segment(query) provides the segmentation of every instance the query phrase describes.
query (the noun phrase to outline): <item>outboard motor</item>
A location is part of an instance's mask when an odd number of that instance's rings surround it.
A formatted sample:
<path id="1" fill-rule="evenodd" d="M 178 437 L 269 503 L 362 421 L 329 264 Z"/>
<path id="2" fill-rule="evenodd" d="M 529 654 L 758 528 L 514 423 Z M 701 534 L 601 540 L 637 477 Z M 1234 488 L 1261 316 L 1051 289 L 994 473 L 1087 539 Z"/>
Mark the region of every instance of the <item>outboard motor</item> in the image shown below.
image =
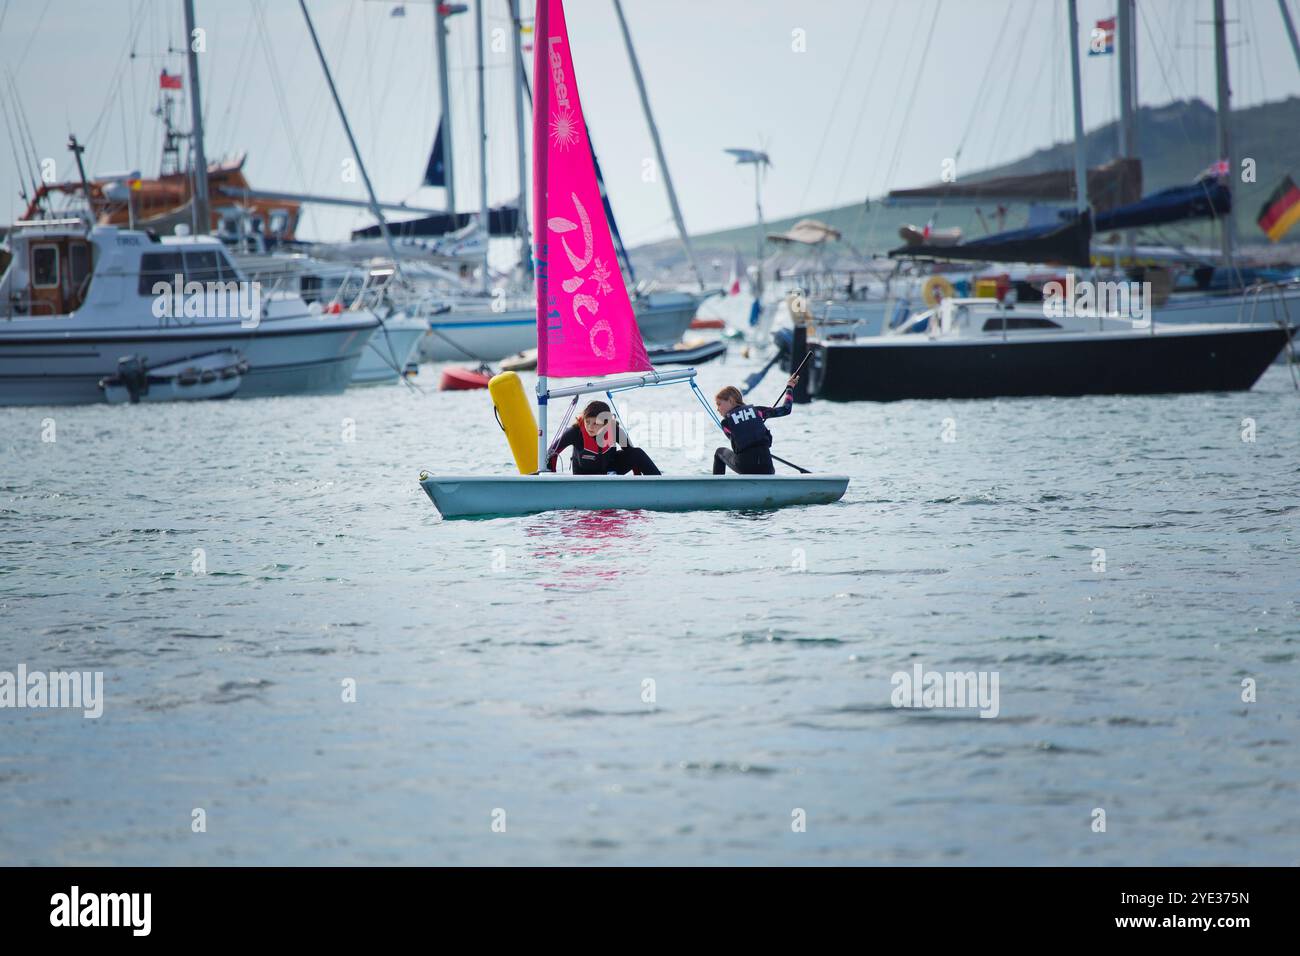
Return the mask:
<path id="1" fill-rule="evenodd" d="M 127 389 L 132 404 L 138 403 L 141 396 L 148 393 L 148 371 L 147 364 L 143 358 L 137 355 L 133 355 L 119 359 L 117 376 L 122 385 Z"/>

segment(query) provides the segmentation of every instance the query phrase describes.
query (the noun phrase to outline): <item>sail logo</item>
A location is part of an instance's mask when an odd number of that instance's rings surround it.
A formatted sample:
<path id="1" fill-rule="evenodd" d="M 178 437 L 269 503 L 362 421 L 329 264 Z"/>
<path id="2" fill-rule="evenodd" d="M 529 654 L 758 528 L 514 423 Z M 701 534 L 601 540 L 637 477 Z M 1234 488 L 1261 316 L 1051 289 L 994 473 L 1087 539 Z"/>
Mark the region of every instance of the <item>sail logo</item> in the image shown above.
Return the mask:
<path id="1" fill-rule="evenodd" d="M 239 318 L 242 328 L 256 328 L 261 322 L 261 282 L 240 280 L 200 282 L 196 280 L 186 282 L 183 275 L 176 274 L 173 281 L 161 280 L 153 284 L 151 291 L 153 296 L 152 313 L 158 320 Z"/>
<path id="2" fill-rule="evenodd" d="M 891 703 L 895 708 L 954 709 L 978 709 L 980 718 L 996 718 L 1000 711 L 999 672 L 950 672 L 924 671 L 920 662 L 913 664 L 912 672 L 898 671 L 891 676 Z"/>
<path id="3" fill-rule="evenodd" d="M 557 148 L 566 150 L 577 143 L 579 132 L 573 107 L 570 101 L 563 57 L 557 47 L 564 43 L 564 37 L 553 35 L 548 38 L 549 60 L 554 88 L 556 109 L 552 114 L 550 124 L 552 138 Z"/>
<path id="4" fill-rule="evenodd" d="M 594 320 L 600 304 L 596 296 L 578 291 L 586 281 L 592 280 L 602 295 L 613 290 L 607 280 L 609 273 L 597 257 L 591 276 L 580 275 L 593 261 L 595 242 L 590 215 L 575 192 L 570 192 L 578 223 L 559 215 L 547 219 L 548 230 L 560 235 L 560 242 L 574 275 L 562 280 L 561 289 L 572 297 L 571 306 L 573 318 L 588 334 L 588 343 L 594 355 L 604 360 L 612 360 L 616 355 L 615 338 L 612 327 L 606 319 L 596 319 L 589 327 L 581 312 L 585 309 Z M 574 252 L 563 235 L 581 228 L 583 247 L 581 255 Z"/>
<path id="5" fill-rule="evenodd" d="M 1048 319 L 1105 317 L 1131 320 L 1134 328 L 1148 328 L 1151 324 L 1151 282 L 1095 282 L 1088 280 L 1075 280 L 1074 273 L 1068 273 L 1064 283 L 1054 279 L 1043 286 L 1043 313 Z"/>

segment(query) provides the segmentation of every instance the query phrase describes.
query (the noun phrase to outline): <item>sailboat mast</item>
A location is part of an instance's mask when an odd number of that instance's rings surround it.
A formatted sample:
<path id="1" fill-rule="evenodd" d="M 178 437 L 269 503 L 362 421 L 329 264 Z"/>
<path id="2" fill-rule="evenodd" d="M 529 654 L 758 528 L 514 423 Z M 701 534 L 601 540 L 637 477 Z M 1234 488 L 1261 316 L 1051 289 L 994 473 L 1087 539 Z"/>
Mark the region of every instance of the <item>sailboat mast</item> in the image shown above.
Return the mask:
<path id="1" fill-rule="evenodd" d="M 527 211 L 527 175 L 525 130 L 526 126 L 524 99 L 524 88 L 526 80 L 522 58 L 520 0 L 508 0 L 513 27 L 513 47 L 512 51 L 514 80 L 513 85 L 517 140 L 517 160 L 519 191 L 517 203 L 518 230 L 520 242 L 520 259 L 526 275 L 532 273 L 530 241 Z"/>
<path id="2" fill-rule="evenodd" d="M 537 394 L 538 416 L 538 471 L 547 471 L 547 401 L 548 337 L 546 329 L 549 288 L 547 260 L 549 255 L 544 232 L 548 218 L 547 170 L 548 159 L 546 122 L 550 97 L 547 48 L 549 40 L 549 0 L 538 0 L 534 24 L 533 127 L 533 183 L 534 221 L 539 231 L 537 246 L 535 280 L 538 369 Z"/>
<path id="3" fill-rule="evenodd" d="M 475 0 L 476 35 L 476 64 L 479 131 L 480 227 L 482 231 L 483 253 L 481 272 L 481 290 L 486 294 L 489 290 L 490 281 L 488 264 L 490 231 L 488 201 L 487 166 L 487 133 L 485 105 L 484 44 L 483 7 L 486 0 Z"/>
<path id="4" fill-rule="evenodd" d="M 1081 214 L 1086 212 L 1089 207 L 1085 140 L 1083 118 L 1080 67 L 1077 0 L 1068 0 L 1068 19 L 1073 108 L 1074 144 L 1074 158 L 1076 189 L 1076 209 Z"/>
<path id="5" fill-rule="evenodd" d="M 192 201 L 195 234 L 206 235 L 210 230 L 209 191 L 203 129 L 202 103 L 197 53 L 195 49 L 195 17 L 193 0 L 184 0 L 184 11 L 192 127 L 193 197 Z"/>
<path id="6" fill-rule="evenodd" d="M 443 11 L 444 4 L 439 0 L 433 4 L 435 23 L 435 42 L 438 62 L 441 111 L 440 127 L 442 132 L 444 152 L 445 195 L 447 212 L 452 216 L 452 229 L 456 228 L 454 219 L 456 208 L 454 170 L 455 165 L 450 108 L 449 75 L 447 58 L 446 27 L 446 15 Z"/>
<path id="7" fill-rule="evenodd" d="M 1228 174 L 1223 180 L 1231 196 L 1235 165 L 1233 161 L 1231 138 L 1231 113 L 1227 50 L 1225 7 L 1224 0 L 1213 0 L 1217 101 L 1216 123 L 1219 152 L 1219 159 L 1227 162 Z M 1222 253 L 1225 266 L 1230 272 L 1233 268 L 1235 223 L 1233 213 L 1220 218 Z"/>
<path id="8" fill-rule="evenodd" d="M 621 4 L 621 0 L 612 0 L 614 5 L 643 109 L 655 149 L 659 169 L 662 173 L 671 209 L 684 249 L 701 290 L 705 290 L 705 284 L 687 231 L 666 160 L 655 120 L 649 102 L 642 74 Z"/>
<path id="9" fill-rule="evenodd" d="M 1135 113 L 1137 103 L 1136 80 L 1136 59 L 1137 47 L 1134 34 L 1135 18 L 1134 0 L 1118 0 L 1117 20 L 1120 111 L 1119 138 L 1119 155 L 1123 159 L 1137 156 Z M 1123 245 L 1131 260 L 1134 254 L 1134 231 L 1125 230 Z"/>

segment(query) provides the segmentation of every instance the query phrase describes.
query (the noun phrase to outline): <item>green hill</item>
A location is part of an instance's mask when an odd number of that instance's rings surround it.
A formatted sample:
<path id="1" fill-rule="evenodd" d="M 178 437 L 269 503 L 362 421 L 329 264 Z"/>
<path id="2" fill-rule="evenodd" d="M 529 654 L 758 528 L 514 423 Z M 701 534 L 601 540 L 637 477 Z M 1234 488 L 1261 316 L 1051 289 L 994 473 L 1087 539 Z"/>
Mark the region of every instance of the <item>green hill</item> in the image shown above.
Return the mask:
<path id="1" fill-rule="evenodd" d="M 1272 247 L 1255 222 L 1261 205 L 1287 173 L 1300 179 L 1300 96 L 1233 112 L 1234 148 L 1239 159 L 1255 159 L 1256 183 L 1234 182 L 1235 214 L 1239 244 L 1262 253 L 1268 258 L 1300 260 L 1300 229 L 1295 230 L 1277 247 Z M 1217 159 L 1215 111 L 1202 100 L 1189 100 L 1140 109 L 1136 117 L 1138 155 L 1143 160 L 1143 193 L 1187 183 Z M 899 245 L 898 226 L 908 223 L 923 224 L 933 212 L 929 205 L 884 205 L 874 199 L 870 202 L 817 210 L 768 223 L 768 232 L 786 230 L 800 218 L 818 218 L 843 231 L 845 239 L 864 254 L 879 254 Z M 1073 144 L 1065 141 L 1036 151 L 1021 159 L 965 177 L 969 180 L 1073 168 Z M 729 261 L 737 248 L 748 259 L 756 241 L 754 225 L 692 236 L 702 266 L 715 257 Z M 945 202 L 936 225 L 961 228 L 967 237 L 994 231 L 993 203 L 976 204 Z M 685 265 L 684 253 L 676 239 L 638 247 L 630 252 L 636 265 L 650 273 L 681 270 Z M 1175 225 L 1140 234 L 1143 241 L 1206 245 L 1218 245 L 1209 223 Z M 1085 134 L 1088 166 L 1099 165 L 1117 156 L 1118 124 L 1109 123 Z M 1027 207 L 1008 205 L 1007 229 L 1023 224 Z"/>

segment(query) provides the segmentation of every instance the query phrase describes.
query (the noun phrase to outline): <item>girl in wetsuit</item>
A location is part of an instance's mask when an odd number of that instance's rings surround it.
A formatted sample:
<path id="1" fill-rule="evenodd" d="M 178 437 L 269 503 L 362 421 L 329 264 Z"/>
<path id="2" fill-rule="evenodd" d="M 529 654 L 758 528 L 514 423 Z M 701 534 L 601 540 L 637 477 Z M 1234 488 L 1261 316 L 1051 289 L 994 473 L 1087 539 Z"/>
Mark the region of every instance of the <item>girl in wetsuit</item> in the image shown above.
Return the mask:
<path id="1" fill-rule="evenodd" d="M 723 475 L 728 467 L 740 474 L 774 474 L 775 470 L 769 449 L 772 443 L 772 437 L 764 422 L 768 419 L 790 414 L 793 404 L 793 388 L 800 378 L 796 375 L 789 379 L 781 400 L 776 407 L 746 405 L 742 393 L 734 386 L 726 386 L 715 395 L 715 403 L 724 430 L 731 442 L 731 448 L 717 448 L 713 462 L 713 475 Z"/>
<path id="2" fill-rule="evenodd" d="M 632 446 L 613 418 L 609 407 L 605 402 L 593 401 L 588 404 L 572 425 L 560 437 L 547 463 L 547 470 L 554 471 L 559 454 L 564 448 L 573 447 L 572 468 L 574 474 L 587 475 L 626 474 L 629 470 L 638 475 L 661 475 L 660 471 L 644 450 Z M 620 433 L 625 442 L 621 448 L 617 440 Z"/>

